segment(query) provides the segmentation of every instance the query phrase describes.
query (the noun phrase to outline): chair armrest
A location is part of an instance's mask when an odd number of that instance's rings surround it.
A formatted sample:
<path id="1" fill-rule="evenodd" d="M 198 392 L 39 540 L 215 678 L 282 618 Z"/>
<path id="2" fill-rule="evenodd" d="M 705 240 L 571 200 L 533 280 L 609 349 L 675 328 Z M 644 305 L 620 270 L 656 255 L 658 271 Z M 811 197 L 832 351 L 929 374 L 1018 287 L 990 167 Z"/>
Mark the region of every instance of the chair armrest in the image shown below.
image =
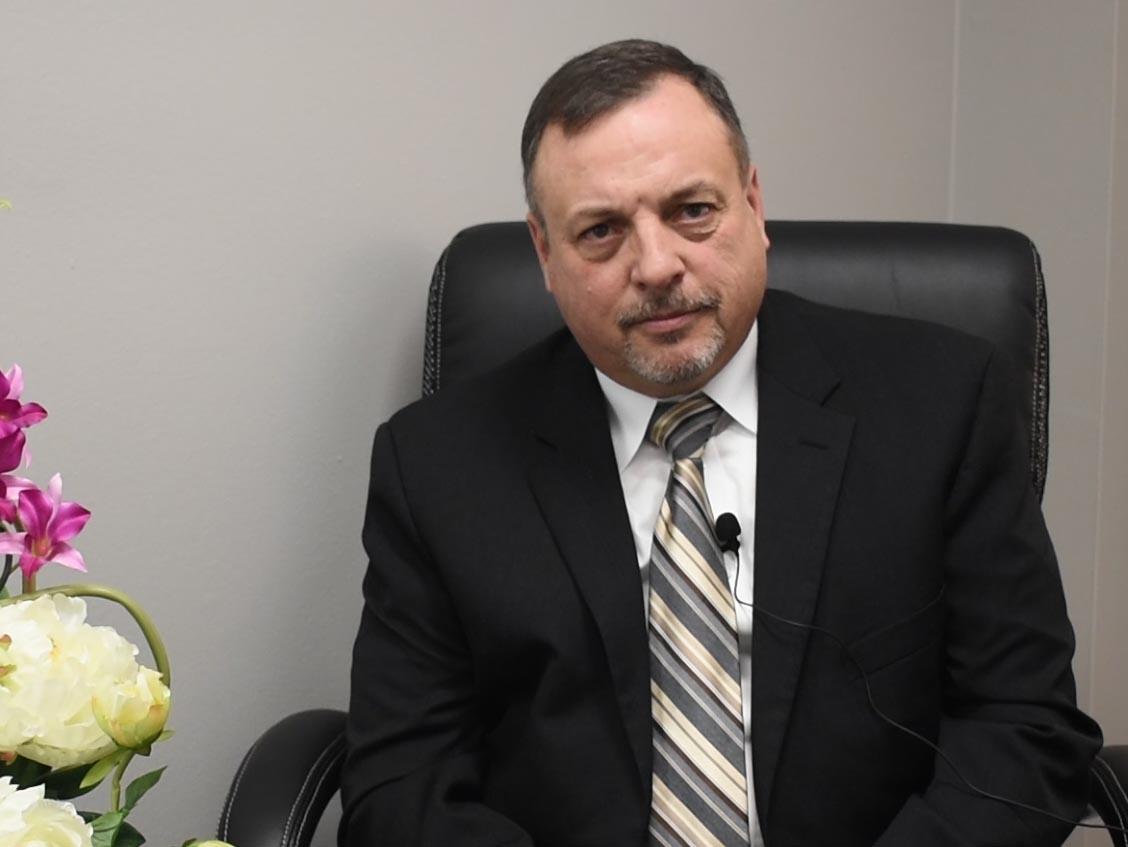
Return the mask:
<path id="1" fill-rule="evenodd" d="M 218 828 L 218 838 L 240 847 L 308 847 L 321 815 L 330 799 L 338 791 L 340 771 L 345 751 L 345 713 L 335 710 L 321 709 L 295 713 L 281 720 L 263 734 L 245 755 L 229 790 Z"/>
<path id="2" fill-rule="evenodd" d="M 1128 745 L 1117 745 L 1104 747 L 1091 768 L 1091 804 L 1105 825 L 1128 828 Z M 1112 842 L 1117 847 L 1128 847 L 1128 833 L 1109 831 Z"/>

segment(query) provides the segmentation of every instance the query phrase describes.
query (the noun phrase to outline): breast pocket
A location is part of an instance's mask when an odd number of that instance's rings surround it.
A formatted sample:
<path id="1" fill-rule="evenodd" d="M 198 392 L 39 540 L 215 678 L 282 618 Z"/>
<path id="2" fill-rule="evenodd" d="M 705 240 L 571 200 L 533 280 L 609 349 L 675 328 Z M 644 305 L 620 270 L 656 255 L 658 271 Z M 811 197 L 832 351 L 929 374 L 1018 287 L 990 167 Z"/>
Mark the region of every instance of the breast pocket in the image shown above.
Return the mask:
<path id="1" fill-rule="evenodd" d="M 925 746 L 906 741 L 900 730 L 891 729 L 890 721 L 906 726 L 926 737 L 934 737 L 942 705 L 942 666 L 945 608 L 942 593 L 924 607 L 893 623 L 878 627 L 850 644 L 851 662 L 850 683 L 844 690 L 847 700 L 868 715 L 867 723 L 878 736 L 870 739 L 875 744 L 882 738 L 887 743 L 909 744 L 908 750 L 929 760 L 931 755 Z"/>
<path id="2" fill-rule="evenodd" d="M 849 649 L 856 665 L 855 674 L 860 676 L 863 672 L 870 677 L 904 663 L 908 663 L 919 654 L 936 655 L 937 651 L 928 649 L 938 646 L 943 636 L 944 616 L 943 590 L 935 598 L 922 608 L 890 624 L 881 625 L 850 643 Z"/>

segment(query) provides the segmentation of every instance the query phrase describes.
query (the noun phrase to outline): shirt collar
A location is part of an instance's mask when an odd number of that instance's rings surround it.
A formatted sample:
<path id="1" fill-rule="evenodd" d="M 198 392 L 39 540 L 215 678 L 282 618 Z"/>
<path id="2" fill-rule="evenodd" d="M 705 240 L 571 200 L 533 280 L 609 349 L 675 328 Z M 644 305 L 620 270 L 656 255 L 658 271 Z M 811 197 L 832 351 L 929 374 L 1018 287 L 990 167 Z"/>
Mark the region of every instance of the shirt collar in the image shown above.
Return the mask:
<path id="1" fill-rule="evenodd" d="M 732 421 L 751 432 L 756 434 L 758 417 L 758 398 L 756 366 L 758 345 L 758 320 L 752 327 L 744 342 L 730 360 L 703 389 L 724 411 Z M 634 457 L 644 440 L 657 400 L 621 385 L 596 368 L 596 375 L 608 404 L 611 437 L 619 470 L 623 471 Z"/>

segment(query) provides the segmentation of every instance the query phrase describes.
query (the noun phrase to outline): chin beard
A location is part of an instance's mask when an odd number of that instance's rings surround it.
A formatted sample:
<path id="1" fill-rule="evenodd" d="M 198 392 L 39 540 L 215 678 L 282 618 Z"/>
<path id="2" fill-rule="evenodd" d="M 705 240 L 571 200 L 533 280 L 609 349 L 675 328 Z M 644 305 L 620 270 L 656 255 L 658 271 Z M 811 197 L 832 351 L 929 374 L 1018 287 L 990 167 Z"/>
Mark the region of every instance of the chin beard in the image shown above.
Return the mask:
<path id="1" fill-rule="evenodd" d="M 662 348 L 642 351 L 629 339 L 624 349 L 624 356 L 627 366 L 638 376 L 651 384 L 667 386 L 696 380 L 708 371 L 716 361 L 724 345 L 725 333 L 719 325 L 714 324 L 708 336 L 695 343 L 691 349 L 686 351 L 676 351 L 676 347 L 683 339 L 682 333 L 672 333 L 657 339 Z"/>

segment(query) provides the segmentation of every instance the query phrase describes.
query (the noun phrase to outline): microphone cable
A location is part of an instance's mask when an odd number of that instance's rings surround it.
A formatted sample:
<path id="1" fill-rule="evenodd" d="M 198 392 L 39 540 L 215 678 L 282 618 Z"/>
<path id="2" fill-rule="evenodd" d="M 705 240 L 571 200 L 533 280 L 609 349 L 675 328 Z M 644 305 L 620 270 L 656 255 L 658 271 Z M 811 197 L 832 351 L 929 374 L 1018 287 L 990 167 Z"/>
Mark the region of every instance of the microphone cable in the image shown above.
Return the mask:
<path id="1" fill-rule="evenodd" d="M 733 597 L 736 602 L 752 610 L 754 615 L 760 614 L 783 624 L 821 634 L 829 638 L 839 646 L 862 679 L 870 708 L 879 719 L 934 751 L 964 785 L 975 795 L 1031 812 L 1077 827 L 1106 830 L 1111 832 L 1128 833 L 1128 827 L 1091 823 L 1070 819 L 1045 809 L 979 788 L 966 778 L 948 755 L 934 742 L 907 726 L 886 715 L 878 706 L 874 698 L 868 675 L 844 639 L 827 629 L 816 625 L 791 620 L 747 601 L 740 600 L 735 587 L 739 584 L 741 562 L 739 554 L 741 527 L 735 515 L 726 511 L 715 520 L 714 532 L 722 554 L 729 552 L 736 554 L 736 572 L 733 584 Z M 942 587 L 940 593 L 922 608 L 880 629 L 889 629 L 921 613 L 942 600 L 946 589 Z"/>

